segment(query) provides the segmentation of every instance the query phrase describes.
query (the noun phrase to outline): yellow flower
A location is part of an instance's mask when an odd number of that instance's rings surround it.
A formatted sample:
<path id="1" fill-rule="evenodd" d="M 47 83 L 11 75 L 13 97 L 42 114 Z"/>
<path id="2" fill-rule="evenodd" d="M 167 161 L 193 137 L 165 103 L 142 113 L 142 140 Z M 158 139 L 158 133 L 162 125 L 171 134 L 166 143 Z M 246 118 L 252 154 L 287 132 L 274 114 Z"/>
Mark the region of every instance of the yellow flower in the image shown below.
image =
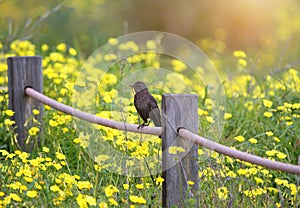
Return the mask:
<path id="1" fill-rule="evenodd" d="M 88 190 L 92 188 L 92 184 L 88 181 L 79 181 L 77 182 L 77 186 L 80 190 L 84 189 L 88 189 Z"/>
<path id="2" fill-rule="evenodd" d="M 92 196 L 86 195 L 85 194 L 85 199 L 87 203 L 91 206 L 96 206 L 96 198 Z"/>
<path id="3" fill-rule="evenodd" d="M 51 119 L 49 121 L 49 125 L 53 127 L 59 126 L 57 125 L 59 124 L 55 121 Z"/>
<path id="4" fill-rule="evenodd" d="M 118 39 L 114 38 L 109 38 L 108 43 L 111 45 L 117 45 L 118 43 Z"/>
<path id="5" fill-rule="evenodd" d="M 137 196 L 133 195 L 132 194 L 129 198 L 131 202 L 141 204 L 146 204 L 146 200 L 142 197 Z"/>
<path id="6" fill-rule="evenodd" d="M 288 126 L 290 126 L 294 123 L 290 121 L 288 122 L 286 122 L 287 127 Z"/>
<path id="7" fill-rule="evenodd" d="M 273 116 L 272 112 L 264 112 L 264 114 L 263 115 L 268 118 Z"/>
<path id="8" fill-rule="evenodd" d="M 268 108 L 271 108 L 273 104 L 273 102 L 269 100 L 265 99 L 263 99 L 263 105 Z"/>
<path id="9" fill-rule="evenodd" d="M 193 186 L 194 184 L 194 182 L 189 180 L 188 181 L 188 185 Z"/>
<path id="10" fill-rule="evenodd" d="M 88 207 L 87 203 L 83 194 L 79 194 L 76 198 L 77 204 L 78 204 L 80 208 L 88 208 Z"/>
<path id="11" fill-rule="evenodd" d="M 46 44 L 42 44 L 41 49 L 44 53 L 46 51 L 49 50 L 49 46 Z"/>
<path id="12" fill-rule="evenodd" d="M 230 113 L 225 113 L 224 115 L 224 119 L 227 120 L 231 118 L 232 118 L 232 114 Z"/>
<path id="13" fill-rule="evenodd" d="M 284 159 L 288 156 L 287 155 L 281 152 L 277 152 L 276 156 L 280 159 Z"/>
<path id="14" fill-rule="evenodd" d="M 48 105 L 46 105 L 44 106 L 46 110 L 50 110 L 52 108 Z"/>
<path id="15" fill-rule="evenodd" d="M 280 142 L 280 139 L 277 137 L 273 137 L 274 141 L 279 142 Z"/>
<path id="16" fill-rule="evenodd" d="M 32 112 L 35 116 L 36 115 L 40 114 L 40 111 L 37 109 L 33 109 Z"/>
<path id="17" fill-rule="evenodd" d="M 116 206 L 118 206 L 119 205 L 117 201 L 115 199 L 111 198 L 109 198 L 108 201 L 109 201 L 111 205 Z"/>
<path id="18" fill-rule="evenodd" d="M 59 164 L 53 164 L 53 167 L 57 170 L 59 170 L 63 167 Z"/>
<path id="19" fill-rule="evenodd" d="M 156 185 L 160 184 L 161 186 L 164 181 L 164 178 L 163 178 L 159 176 L 160 177 L 158 177 L 155 179 L 156 183 Z"/>
<path id="20" fill-rule="evenodd" d="M 13 193 L 12 192 L 9 196 L 15 201 L 17 202 L 21 202 L 22 200 L 17 194 Z"/>
<path id="21" fill-rule="evenodd" d="M 99 204 L 99 208 L 108 208 L 108 204 L 105 202 L 100 202 Z"/>
<path id="22" fill-rule="evenodd" d="M 181 72 L 187 68 L 186 64 L 179 60 L 175 59 L 171 61 L 171 63 L 173 67 L 176 72 Z"/>
<path id="23" fill-rule="evenodd" d="M 146 45 L 147 49 L 151 50 L 155 50 L 157 48 L 156 43 L 154 40 L 148 40 L 146 43 Z"/>
<path id="24" fill-rule="evenodd" d="M 279 185 L 283 185 L 287 187 L 289 186 L 287 185 L 289 185 L 287 180 L 283 180 L 278 178 L 275 178 L 274 182 Z"/>
<path id="25" fill-rule="evenodd" d="M 108 62 L 116 60 L 118 58 L 117 55 L 110 53 L 105 55 L 104 56 L 104 60 Z"/>
<path id="26" fill-rule="evenodd" d="M 63 154 L 59 152 L 56 152 L 55 154 L 57 159 L 61 160 L 65 160 L 66 158 L 67 157 Z"/>
<path id="27" fill-rule="evenodd" d="M 70 55 L 75 56 L 77 55 L 77 51 L 73 48 L 69 48 L 68 52 L 69 52 Z"/>
<path id="28" fill-rule="evenodd" d="M 263 184 L 264 180 L 258 177 L 254 177 L 254 181 L 255 180 L 257 184 Z"/>
<path id="29" fill-rule="evenodd" d="M 50 185 L 50 190 L 53 192 L 58 192 L 60 190 L 59 186 L 55 185 L 51 186 Z"/>
<path id="30" fill-rule="evenodd" d="M 129 188 L 129 184 L 123 184 L 123 188 L 126 190 L 130 189 Z"/>
<path id="31" fill-rule="evenodd" d="M 215 121 L 213 117 L 211 116 L 206 116 L 206 120 L 210 123 L 215 123 Z"/>
<path id="32" fill-rule="evenodd" d="M 144 187 L 144 185 L 142 184 L 136 184 L 136 188 L 139 189 L 143 189 Z"/>
<path id="33" fill-rule="evenodd" d="M 65 43 L 61 43 L 57 45 L 56 48 L 58 51 L 65 52 L 67 48 L 67 45 Z"/>
<path id="34" fill-rule="evenodd" d="M 227 174 L 227 176 L 232 178 L 236 178 L 236 174 L 232 171 L 228 171 L 230 172 L 227 172 L 226 176 Z"/>
<path id="35" fill-rule="evenodd" d="M 42 148 L 43 152 L 49 153 L 47 152 L 49 152 L 49 148 L 45 147 Z"/>
<path id="36" fill-rule="evenodd" d="M 185 152 L 185 149 L 183 147 L 177 146 L 170 146 L 169 149 L 169 154 L 175 154 L 173 155 L 180 153 Z"/>
<path id="37" fill-rule="evenodd" d="M 104 190 L 106 197 L 110 197 L 115 193 L 119 192 L 118 188 L 112 185 L 108 185 L 110 186 L 106 186 L 104 189 Z"/>
<path id="38" fill-rule="evenodd" d="M 33 178 L 25 176 L 24 179 L 25 181 L 31 183 L 33 180 Z"/>
<path id="39" fill-rule="evenodd" d="M 291 191 L 291 195 L 295 196 L 298 192 L 297 193 L 297 189 L 298 189 L 300 188 L 296 186 L 296 185 L 292 183 L 288 185 Z"/>
<path id="40" fill-rule="evenodd" d="M 242 136 L 239 136 L 232 138 L 240 142 L 242 142 L 246 139 Z"/>
<path id="41" fill-rule="evenodd" d="M 0 192 L 0 197 L 6 196 L 5 195 L 5 193 L 1 191 Z"/>
<path id="42" fill-rule="evenodd" d="M 247 61 L 245 59 L 240 58 L 238 59 L 238 63 L 242 68 L 243 66 L 243 68 L 247 66 Z"/>
<path id="43" fill-rule="evenodd" d="M 5 113 L 7 116 L 12 116 L 16 113 L 14 111 L 10 110 L 6 110 Z"/>
<path id="44" fill-rule="evenodd" d="M 95 157 L 95 162 L 97 163 L 101 163 L 105 162 L 105 161 L 110 159 L 111 158 L 107 155 L 97 155 L 99 156 Z"/>
<path id="45" fill-rule="evenodd" d="M 37 195 L 37 191 L 33 190 L 31 191 L 27 191 L 26 195 L 31 198 L 35 198 Z"/>
<path id="46" fill-rule="evenodd" d="M 9 119 L 5 119 L 4 121 L 5 125 L 10 126 L 16 123 L 15 122 L 15 121 Z"/>
<path id="47" fill-rule="evenodd" d="M 269 131 L 267 131 L 266 134 L 268 136 L 273 136 L 273 132 Z"/>
<path id="48" fill-rule="evenodd" d="M 29 130 L 29 135 L 33 136 L 37 134 L 37 132 L 41 131 L 38 129 L 40 128 L 35 127 L 31 127 Z"/>
<path id="49" fill-rule="evenodd" d="M 244 51 L 240 50 L 236 50 L 233 52 L 233 56 L 239 58 L 246 58 L 246 53 Z"/>
<path id="50" fill-rule="evenodd" d="M 256 144 L 258 141 L 256 139 L 252 138 L 251 137 L 248 141 L 253 144 Z"/>
<path id="51" fill-rule="evenodd" d="M 80 142 L 80 138 L 75 138 L 73 141 L 74 143 L 79 144 Z"/>
<path id="52" fill-rule="evenodd" d="M 268 150 L 270 151 L 266 151 L 266 155 L 271 156 L 269 157 L 273 156 L 279 152 L 276 150 Z"/>
<path id="53" fill-rule="evenodd" d="M 226 187 L 222 187 L 217 189 L 218 194 L 218 198 L 221 199 L 227 199 L 228 197 L 228 189 Z"/>

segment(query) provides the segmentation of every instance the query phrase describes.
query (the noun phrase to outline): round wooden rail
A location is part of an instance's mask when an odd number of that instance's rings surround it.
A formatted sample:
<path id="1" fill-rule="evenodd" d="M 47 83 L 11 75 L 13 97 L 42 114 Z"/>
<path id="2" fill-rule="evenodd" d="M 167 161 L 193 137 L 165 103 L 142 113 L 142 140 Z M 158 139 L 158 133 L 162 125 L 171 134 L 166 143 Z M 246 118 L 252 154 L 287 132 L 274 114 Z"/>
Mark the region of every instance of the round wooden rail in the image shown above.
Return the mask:
<path id="1" fill-rule="evenodd" d="M 195 134 L 183 128 L 178 129 L 178 134 L 181 138 L 190 140 L 203 147 L 231 157 L 245 161 L 265 167 L 272 169 L 294 174 L 300 174 L 300 166 L 274 161 L 251 154 L 236 150 L 230 148 Z M 142 133 L 156 135 L 161 135 L 162 131 L 161 127 L 146 127 L 138 129 L 138 125 L 125 123 L 102 118 L 79 110 L 63 104 L 56 101 L 44 95 L 29 87 L 25 88 L 25 94 L 30 97 L 42 103 L 50 106 L 53 108 L 78 118 L 97 124 L 116 129 L 129 131 L 132 132 Z"/>

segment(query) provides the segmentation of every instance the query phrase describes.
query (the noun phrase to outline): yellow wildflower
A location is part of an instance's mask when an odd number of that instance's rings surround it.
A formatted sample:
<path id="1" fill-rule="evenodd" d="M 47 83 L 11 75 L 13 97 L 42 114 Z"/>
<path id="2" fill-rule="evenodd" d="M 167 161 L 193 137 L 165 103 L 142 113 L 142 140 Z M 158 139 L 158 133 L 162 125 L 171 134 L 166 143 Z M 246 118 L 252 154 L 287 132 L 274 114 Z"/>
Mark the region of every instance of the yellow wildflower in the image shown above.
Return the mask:
<path id="1" fill-rule="evenodd" d="M 141 204 L 146 204 L 146 200 L 142 197 L 137 196 L 133 195 L 132 194 L 129 198 L 131 202 Z"/>
<path id="2" fill-rule="evenodd" d="M 111 205 L 116 206 L 118 206 L 119 205 L 117 201 L 115 199 L 111 198 L 109 198 L 108 201 L 109 201 Z"/>
<path id="3" fill-rule="evenodd" d="M 7 116 L 12 116 L 16 113 L 14 111 L 10 110 L 6 110 L 5 113 Z"/>
<path id="4" fill-rule="evenodd" d="M 253 144 L 256 144 L 258 141 L 256 139 L 252 138 L 251 137 L 248 141 Z"/>
<path id="5" fill-rule="evenodd" d="M 104 190 L 106 196 L 109 197 L 110 197 L 115 193 L 119 192 L 118 188 L 112 185 L 109 185 L 105 187 Z"/>
<path id="6" fill-rule="evenodd" d="M 273 116 L 272 112 L 264 112 L 264 114 L 263 115 L 268 118 Z"/>
<path id="7" fill-rule="evenodd" d="M 240 142 L 242 142 L 246 139 L 242 136 L 235 136 L 237 137 L 232 138 Z"/>
<path id="8" fill-rule="evenodd" d="M 215 123 L 215 121 L 213 117 L 211 116 L 206 116 L 206 120 L 210 123 Z"/>
<path id="9" fill-rule="evenodd" d="M 118 39 L 114 38 L 109 38 L 108 43 L 111 45 L 117 45 L 118 43 Z"/>
<path id="10" fill-rule="evenodd" d="M 268 108 L 271 108 L 273 104 L 273 102 L 269 100 L 265 99 L 263 99 L 263 105 Z"/>
<path id="11" fill-rule="evenodd" d="M 31 198 L 33 198 L 37 197 L 37 191 L 33 190 L 31 191 L 27 191 L 26 195 Z"/>
<path id="12" fill-rule="evenodd" d="M 171 61 L 171 63 L 173 67 L 176 72 L 181 72 L 187 68 L 186 64 L 179 60 L 175 59 Z"/>
<path id="13" fill-rule="evenodd" d="M 144 185 L 142 184 L 136 184 L 136 188 L 139 189 L 143 189 L 144 187 Z"/>
<path id="14" fill-rule="evenodd" d="M 47 152 L 49 152 L 49 148 L 45 147 L 42 148 L 43 152 L 49 153 Z"/>
<path id="15" fill-rule="evenodd" d="M 169 154 L 175 154 L 173 155 L 180 153 L 185 152 L 185 149 L 183 147 L 177 146 L 170 146 L 169 149 Z"/>
<path id="16" fill-rule="evenodd" d="M 160 184 L 161 186 L 164 181 L 164 178 L 163 178 L 159 176 L 160 177 L 158 177 L 155 179 L 156 183 L 156 185 Z"/>
<path id="17" fill-rule="evenodd" d="M 28 134 L 29 132 L 29 135 L 33 136 L 37 134 L 37 132 L 41 131 L 38 129 L 40 128 L 34 127 L 32 127 L 30 128 Z"/>
<path id="18" fill-rule="evenodd" d="M 123 184 L 123 188 L 126 190 L 130 189 L 129 188 L 129 184 Z"/>
<path id="19" fill-rule="evenodd" d="M 246 58 L 246 53 L 244 51 L 240 50 L 236 50 L 233 52 L 233 56 L 239 58 Z"/>
<path id="20" fill-rule="evenodd" d="M 225 113 L 224 115 L 224 119 L 227 120 L 231 118 L 232 118 L 232 114 L 230 113 Z"/>
<path id="21" fill-rule="evenodd" d="M 40 114 L 40 111 L 37 109 L 33 109 L 32 112 L 35 116 L 36 115 Z"/>
<path id="22" fill-rule="evenodd" d="M 218 198 L 221 199 L 227 199 L 228 197 L 228 193 L 229 193 L 227 188 L 226 187 L 222 187 L 217 189 L 218 194 Z"/>
<path id="23" fill-rule="evenodd" d="M 99 208 L 108 208 L 108 204 L 105 202 L 100 202 L 99 204 Z"/>
<path id="24" fill-rule="evenodd" d="M 273 132 L 269 131 L 267 131 L 266 134 L 268 136 L 273 136 Z"/>

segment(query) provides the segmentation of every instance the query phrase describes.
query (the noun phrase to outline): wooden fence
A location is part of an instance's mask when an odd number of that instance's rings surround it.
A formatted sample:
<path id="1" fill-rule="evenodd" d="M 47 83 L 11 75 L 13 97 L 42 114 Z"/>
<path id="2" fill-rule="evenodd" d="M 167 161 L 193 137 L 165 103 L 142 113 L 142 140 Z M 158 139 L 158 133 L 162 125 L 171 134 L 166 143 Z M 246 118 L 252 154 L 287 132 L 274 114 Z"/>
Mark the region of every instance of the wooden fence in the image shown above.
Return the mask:
<path id="1" fill-rule="evenodd" d="M 24 125 L 27 120 L 31 115 L 33 109 L 39 109 L 41 113 L 37 119 L 42 123 L 43 107 L 44 103 L 60 111 L 90 122 L 117 129 L 146 134 L 161 135 L 162 139 L 162 151 L 163 149 L 162 161 L 163 177 L 165 180 L 163 184 L 163 207 L 182 206 L 187 198 L 192 197 L 197 197 L 196 193 L 199 188 L 198 165 L 198 145 L 228 156 L 272 169 L 278 170 L 294 174 L 300 174 L 300 166 L 274 161 L 233 149 L 197 135 L 198 123 L 198 99 L 196 95 L 184 94 L 163 94 L 162 99 L 162 121 L 164 128 L 158 127 L 146 127 L 138 129 L 138 125 L 125 123 L 102 118 L 73 108 L 58 102 L 42 94 L 42 57 L 38 56 L 30 57 L 10 57 L 7 59 L 8 65 L 8 74 L 9 108 L 15 112 L 13 119 L 15 120 L 17 139 L 20 146 L 24 151 L 31 151 L 34 147 L 34 143 L 26 143 L 27 134 Z M 171 155 L 166 151 L 169 147 L 174 145 L 182 147 L 189 150 L 185 156 L 177 161 L 175 166 L 173 161 L 178 159 L 178 155 Z M 192 191 L 188 191 L 188 180 L 193 181 Z"/>

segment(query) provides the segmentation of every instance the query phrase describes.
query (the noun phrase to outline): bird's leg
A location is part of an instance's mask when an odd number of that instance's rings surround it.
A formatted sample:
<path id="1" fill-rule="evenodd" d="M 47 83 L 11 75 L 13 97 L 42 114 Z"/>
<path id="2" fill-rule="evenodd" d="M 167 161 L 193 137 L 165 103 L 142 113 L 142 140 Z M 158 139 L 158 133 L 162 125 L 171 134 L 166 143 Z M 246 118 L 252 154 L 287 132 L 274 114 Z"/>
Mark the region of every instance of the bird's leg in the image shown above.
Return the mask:
<path id="1" fill-rule="evenodd" d="M 150 122 L 150 119 L 147 123 L 145 122 L 137 127 L 139 128 L 137 129 L 140 129 L 141 127 L 141 129 L 145 126 L 149 126 Z"/>

